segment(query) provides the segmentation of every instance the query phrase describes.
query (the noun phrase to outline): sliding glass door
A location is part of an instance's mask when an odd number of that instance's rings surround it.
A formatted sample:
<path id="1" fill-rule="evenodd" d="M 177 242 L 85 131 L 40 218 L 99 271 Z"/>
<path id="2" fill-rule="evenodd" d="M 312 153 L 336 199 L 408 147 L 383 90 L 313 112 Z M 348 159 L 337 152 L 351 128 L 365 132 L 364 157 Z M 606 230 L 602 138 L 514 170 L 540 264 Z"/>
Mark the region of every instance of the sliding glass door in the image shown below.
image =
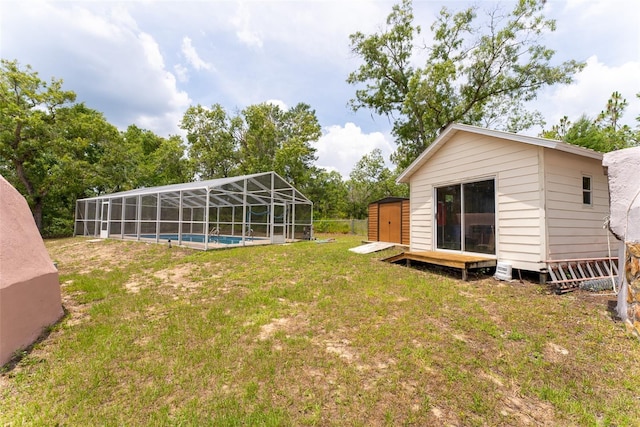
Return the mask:
<path id="1" fill-rule="evenodd" d="M 442 249 L 461 250 L 461 185 L 453 185 L 451 186 L 441 187 L 436 189 L 436 193 L 437 205 L 436 209 L 437 215 L 437 248 Z"/>
<path id="2" fill-rule="evenodd" d="M 495 181 L 491 179 L 482 181 L 445 186 L 436 188 L 435 195 L 436 207 L 436 248 L 441 249 L 488 254 L 495 254 Z"/>

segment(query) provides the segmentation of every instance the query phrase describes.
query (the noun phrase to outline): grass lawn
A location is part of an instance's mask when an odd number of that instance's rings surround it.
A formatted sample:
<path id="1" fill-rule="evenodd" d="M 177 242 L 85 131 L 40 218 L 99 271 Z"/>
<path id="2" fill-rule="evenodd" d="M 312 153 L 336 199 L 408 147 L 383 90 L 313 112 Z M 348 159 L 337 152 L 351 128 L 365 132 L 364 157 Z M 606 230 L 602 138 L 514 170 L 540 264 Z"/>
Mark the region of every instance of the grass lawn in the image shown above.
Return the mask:
<path id="1" fill-rule="evenodd" d="M 66 315 L 43 339 L 0 374 L 0 425 L 199 425 L 346 425 L 353 426 L 402 425 L 509 426 L 522 425 L 628 426 L 640 424 L 640 345 L 613 316 L 614 297 L 576 292 L 560 296 L 535 283 L 499 282 L 487 277 L 464 282 L 448 276 L 378 261 L 394 252 L 360 255 L 347 251 L 361 242 L 358 236 L 334 236 L 337 241 L 323 244 L 312 242 L 205 252 L 118 240 L 94 242 L 79 238 L 46 241 L 46 246 L 58 264 Z"/>

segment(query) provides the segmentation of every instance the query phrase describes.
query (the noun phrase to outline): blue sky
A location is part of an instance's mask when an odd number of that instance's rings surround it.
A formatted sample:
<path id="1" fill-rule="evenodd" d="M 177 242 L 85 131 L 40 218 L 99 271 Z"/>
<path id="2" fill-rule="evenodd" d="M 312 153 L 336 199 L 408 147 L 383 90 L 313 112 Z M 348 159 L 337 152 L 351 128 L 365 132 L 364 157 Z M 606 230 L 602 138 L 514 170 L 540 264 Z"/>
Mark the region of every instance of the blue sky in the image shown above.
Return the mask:
<path id="1" fill-rule="evenodd" d="M 352 112 L 347 105 L 356 89 L 345 82 L 349 73 L 357 68 L 359 61 L 349 51 L 349 35 L 357 31 L 372 33 L 383 26 L 394 2 L 385 0 L 326 0 L 170 1 L 166 0 L 112 1 L 80 1 L 0 0 L 0 57 L 7 59 L 16 59 L 23 65 L 29 64 L 46 80 L 52 77 L 64 79 L 64 88 L 78 93 L 78 100 L 103 113 L 110 122 L 122 129 L 132 123 L 163 136 L 183 134 L 177 125 L 189 105 L 219 103 L 229 112 L 239 111 L 249 105 L 269 101 L 288 107 L 304 101 L 315 110 L 324 134 L 316 145 L 319 166 L 337 170 L 346 177 L 360 157 L 379 147 L 387 157 L 395 148 L 388 121 L 366 111 Z M 603 108 L 611 92 L 619 90 L 630 103 L 625 119 L 631 125 L 640 113 L 640 101 L 634 97 L 640 90 L 640 0 L 547 0 L 544 15 L 557 21 L 557 31 L 546 36 L 542 41 L 556 52 L 557 60 L 576 59 L 589 63 L 572 85 L 547 88 L 531 106 L 542 112 L 549 126 L 565 115 L 575 120 L 583 113 L 593 117 Z M 414 0 L 415 21 L 423 28 L 422 36 L 428 44 L 430 26 L 442 5 L 456 11 L 471 4 L 465 1 Z M 494 2 L 478 1 L 479 9 L 489 8 Z M 510 10 L 514 1 L 503 1 L 504 7 Z M 533 129 L 527 133 L 535 135 L 540 129 Z"/>

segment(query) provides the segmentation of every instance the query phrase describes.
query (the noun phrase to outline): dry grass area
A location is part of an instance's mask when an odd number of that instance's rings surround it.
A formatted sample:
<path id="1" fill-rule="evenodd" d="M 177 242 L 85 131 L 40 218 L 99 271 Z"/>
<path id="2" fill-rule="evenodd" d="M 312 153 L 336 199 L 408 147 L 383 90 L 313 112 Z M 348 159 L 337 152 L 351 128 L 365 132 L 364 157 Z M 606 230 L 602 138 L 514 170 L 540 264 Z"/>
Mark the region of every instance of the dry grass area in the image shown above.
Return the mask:
<path id="1" fill-rule="evenodd" d="M 347 249 L 359 245 L 359 237 L 339 236 L 331 243 L 310 242 L 205 252 L 135 242 L 93 241 L 80 238 L 46 241 L 47 247 L 59 267 L 66 316 L 37 344 L 23 353 L 0 374 L 0 425 L 322 425 L 579 426 L 640 425 L 640 372 L 636 367 L 640 345 L 613 316 L 614 296 L 579 291 L 560 296 L 533 282 L 499 282 L 489 277 L 477 277 L 466 283 L 425 269 L 411 269 L 378 261 L 392 252 L 357 255 Z"/>

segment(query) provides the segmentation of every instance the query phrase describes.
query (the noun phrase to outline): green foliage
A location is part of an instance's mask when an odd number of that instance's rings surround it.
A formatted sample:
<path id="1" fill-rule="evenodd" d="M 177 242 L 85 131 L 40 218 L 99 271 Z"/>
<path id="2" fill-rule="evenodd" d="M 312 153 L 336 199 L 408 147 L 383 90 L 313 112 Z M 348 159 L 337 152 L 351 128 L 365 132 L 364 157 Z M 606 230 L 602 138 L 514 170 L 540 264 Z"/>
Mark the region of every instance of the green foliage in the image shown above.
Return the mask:
<path id="1" fill-rule="evenodd" d="M 6 177 L 26 198 L 33 212 L 35 221 L 39 229 L 43 230 L 43 214 L 46 198 L 67 184 L 74 186 L 74 182 L 67 179 L 77 167 L 78 159 L 73 151 L 67 150 L 74 141 L 67 141 L 60 135 L 64 128 L 61 122 L 65 122 L 65 114 L 56 114 L 76 98 L 74 92 L 62 91 L 62 81 L 53 79 L 48 83 L 40 79 L 29 65 L 22 69 L 17 61 L 10 61 L 2 59 L 0 63 L 0 158 L 1 170 L 12 170 Z"/>
<path id="2" fill-rule="evenodd" d="M 619 92 L 614 91 L 609 99 L 605 108 L 594 120 L 583 114 L 575 123 L 571 122 L 567 116 L 563 117 L 558 124 L 552 126 L 550 130 L 545 130 L 539 135 L 545 138 L 554 139 L 581 146 L 602 152 L 606 152 L 636 146 L 640 143 L 640 131 L 634 131 L 630 126 L 620 123 L 628 103 Z M 640 116 L 636 119 L 640 123 Z"/>
<path id="3" fill-rule="evenodd" d="M 339 173 L 325 171 L 314 166 L 316 149 L 311 144 L 321 136 L 321 128 L 313 110 L 307 104 L 301 103 L 285 111 L 275 104 L 263 103 L 249 106 L 235 116 L 230 115 L 218 103 L 209 108 L 200 105 L 189 107 L 182 120 L 181 127 L 186 130 L 192 169 L 196 176 L 207 179 L 272 171 L 276 172 L 315 202 L 316 217 L 343 217 L 346 191 Z"/>
<path id="4" fill-rule="evenodd" d="M 335 171 L 329 172 L 323 169 L 316 168 L 312 173 L 309 181 L 306 185 L 298 188 L 314 203 L 314 218 L 318 219 L 335 218 L 348 218 L 347 199 L 347 188 L 339 172 Z"/>
<path id="5" fill-rule="evenodd" d="M 240 131 L 241 124 L 238 118 L 230 118 L 220 104 L 215 104 L 209 109 L 199 105 L 189 107 L 185 113 L 180 127 L 187 131 L 187 140 L 189 144 L 189 155 L 194 174 L 204 179 L 208 179 L 233 176 L 237 173 L 238 155 L 238 146 L 237 135 Z"/>
<path id="6" fill-rule="evenodd" d="M 551 64 L 555 52 L 539 43 L 546 32 L 555 31 L 555 22 L 544 18 L 541 12 L 544 3 L 534 0 L 519 0 L 510 14 L 494 8 L 480 27 L 476 25 L 477 15 L 475 6 L 454 14 L 444 7 L 431 29 L 434 35 L 433 43 L 421 51 L 426 57 L 422 68 L 412 66 L 416 62 L 414 41 L 421 31 L 419 26 L 413 24 L 413 14 L 411 0 L 403 0 L 401 4 L 394 6 L 387 20 L 387 27 L 379 33 L 368 35 L 359 32 L 351 35 L 351 48 L 354 54 L 362 58 L 363 64 L 348 76 L 347 82 L 359 86 L 351 103 L 352 109 L 369 108 L 379 114 L 391 117 L 394 121 L 393 133 L 397 139 L 398 147 L 392 159 L 401 168 L 405 168 L 434 140 L 442 129 L 454 122 L 499 127 L 512 131 L 519 131 L 540 122 L 540 113 L 524 111 L 524 103 L 533 100 L 540 88 L 558 83 L 571 83 L 573 74 L 584 67 L 583 63 L 568 61 L 556 66 Z"/>
<path id="7" fill-rule="evenodd" d="M 356 164 L 346 184 L 348 192 L 348 203 L 347 212 L 349 217 L 359 219 L 368 217 L 368 205 L 373 201 L 392 196 L 400 197 L 404 197 L 408 196 L 408 186 L 405 184 L 396 184 L 397 174 L 390 171 L 386 166 L 380 149 L 374 149 L 371 153 L 364 155 Z"/>
<path id="8" fill-rule="evenodd" d="M 317 158 L 315 154 L 316 150 L 311 144 L 319 139 L 322 134 L 320 125 L 314 111 L 308 104 L 300 103 L 284 112 L 280 126 L 280 145 L 274 156 L 274 170 L 296 187 L 301 187 L 309 182 L 315 168 L 313 164 Z"/>
<path id="9" fill-rule="evenodd" d="M 249 106 L 235 116 L 228 115 L 218 103 L 209 108 L 201 106 L 189 107 L 182 120 L 181 127 L 187 131 L 187 138 L 190 144 L 189 153 L 195 174 L 204 179 L 232 176 L 238 174 L 249 174 L 274 170 L 293 185 L 299 187 L 308 183 L 314 171 L 315 151 L 311 144 L 321 136 L 321 129 L 314 112 L 308 105 L 301 103 L 284 112 L 278 105 L 264 103 Z"/>
<path id="10" fill-rule="evenodd" d="M 314 232 L 319 233 L 327 233 L 336 234 L 336 233 L 343 234 L 349 234 L 351 229 L 349 220 L 338 220 L 338 221 L 326 219 L 322 219 L 313 222 Z"/>
<path id="11" fill-rule="evenodd" d="M 148 130 L 132 125 L 122 132 L 108 122 L 102 113 L 75 101 L 75 93 L 62 91 L 62 81 L 53 79 L 48 85 L 28 66 L 21 68 L 17 62 L 3 60 L 1 69 L 0 142 L 0 173 L 26 197 L 42 234 L 49 237 L 67 235 L 72 232 L 76 199 L 145 187 L 150 187 L 189 181 L 194 178 L 207 179 L 274 170 L 314 201 L 315 218 L 366 218 L 368 202 L 390 195 L 406 195 L 406 186 L 394 184 L 396 175 L 386 168 L 379 150 L 363 157 L 346 184 L 338 172 L 330 172 L 314 166 L 316 149 L 311 145 L 321 137 L 321 127 L 310 105 L 301 103 L 285 111 L 275 105 L 267 103 L 249 106 L 236 115 L 229 115 L 218 103 L 209 108 L 198 105 L 187 108 L 180 126 L 187 131 L 188 153 L 185 157 L 185 145 L 179 136 L 161 137 Z"/>
<path id="12" fill-rule="evenodd" d="M 28 66 L 21 68 L 17 61 L 2 60 L 0 67 L 0 173 L 26 197 L 39 229 L 45 237 L 71 234 L 76 199 L 139 187 L 183 182 L 190 177 L 184 157 L 184 147 L 179 137 L 162 138 L 133 126 L 123 133 L 106 121 L 103 114 L 80 103 L 75 104 L 75 93 L 62 90 L 62 81 L 53 79 L 47 84 Z"/>
<path id="13" fill-rule="evenodd" d="M 77 159 L 65 180 L 68 184 L 75 187 L 72 195 L 80 197 L 126 187 L 129 171 L 128 163 L 133 160 L 124 150 L 121 136 L 117 128 L 107 122 L 102 113 L 87 107 L 83 103 L 74 105 L 59 112 L 60 121 L 59 144 L 65 147 L 66 155 Z"/>
<path id="14" fill-rule="evenodd" d="M 125 164 L 130 162 L 130 169 L 127 175 L 131 178 L 125 189 L 130 189 L 142 187 L 150 187 L 185 182 L 191 179 L 192 175 L 187 159 L 184 157 L 185 147 L 180 136 L 172 136 L 165 138 L 155 135 L 152 131 L 141 129 L 134 125 L 130 125 L 122 135 L 122 146 L 125 157 L 120 159 Z"/>

